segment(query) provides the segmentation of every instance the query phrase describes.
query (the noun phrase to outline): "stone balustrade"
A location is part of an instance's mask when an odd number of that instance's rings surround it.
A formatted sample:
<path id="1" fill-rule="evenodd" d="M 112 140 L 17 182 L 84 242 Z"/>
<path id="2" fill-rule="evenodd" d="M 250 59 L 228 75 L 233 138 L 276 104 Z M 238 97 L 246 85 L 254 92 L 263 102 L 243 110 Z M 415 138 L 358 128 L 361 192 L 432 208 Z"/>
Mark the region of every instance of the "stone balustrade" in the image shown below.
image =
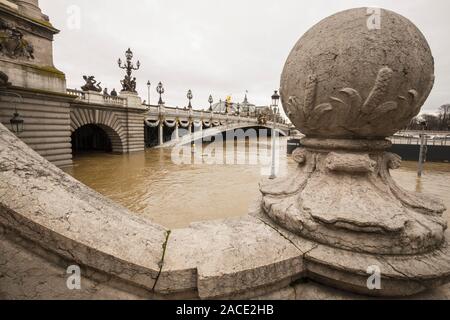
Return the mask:
<path id="1" fill-rule="evenodd" d="M 90 91 L 86 92 L 78 90 L 72 89 L 67 89 L 67 94 L 76 97 L 80 101 L 94 104 L 113 105 L 127 107 L 128 105 L 127 99 L 125 98 L 106 95 L 96 92 Z"/>

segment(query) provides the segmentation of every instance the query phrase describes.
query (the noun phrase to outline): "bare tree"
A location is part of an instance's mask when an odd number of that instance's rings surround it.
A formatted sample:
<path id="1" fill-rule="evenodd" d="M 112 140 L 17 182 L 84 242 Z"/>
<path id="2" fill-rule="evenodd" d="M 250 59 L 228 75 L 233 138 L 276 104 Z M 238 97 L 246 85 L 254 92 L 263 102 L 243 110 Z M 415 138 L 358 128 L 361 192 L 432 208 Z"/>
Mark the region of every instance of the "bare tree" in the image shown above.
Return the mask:
<path id="1" fill-rule="evenodd" d="M 432 131 L 436 131 L 440 130 L 440 126 L 441 122 L 440 118 L 438 115 L 430 114 L 422 114 L 420 117 L 419 122 L 423 120 L 426 124 L 426 130 Z"/>
<path id="2" fill-rule="evenodd" d="M 439 109 L 440 130 L 450 130 L 450 104 L 446 104 L 442 106 Z"/>

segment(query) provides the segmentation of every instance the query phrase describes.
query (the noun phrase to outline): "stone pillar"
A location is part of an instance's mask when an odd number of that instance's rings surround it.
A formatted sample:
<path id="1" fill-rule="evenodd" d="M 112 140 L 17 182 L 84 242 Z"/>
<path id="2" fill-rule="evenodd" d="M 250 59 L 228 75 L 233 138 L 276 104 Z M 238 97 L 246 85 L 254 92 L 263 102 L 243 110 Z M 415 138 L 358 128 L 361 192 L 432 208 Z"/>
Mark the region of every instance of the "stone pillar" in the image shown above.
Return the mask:
<path id="1" fill-rule="evenodd" d="M 18 0 L 12 1 L 0 0 L 0 14 L 3 22 L 1 33 L 8 45 L 4 47 L 0 55 L 0 70 L 8 76 L 8 81 L 13 85 L 0 93 L 0 122 L 9 127 L 9 122 L 16 109 L 24 120 L 24 131 L 18 136 L 24 142 L 49 161 L 58 166 L 67 166 L 72 164 L 71 128 L 70 123 L 70 104 L 75 98 L 66 94 L 66 82 L 64 73 L 55 68 L 53 60 L 53 43 L 54 37 L 59 31 L 52 26 L 47 16 L 42 14 L 37 0 Z"/>
<path id="2" fill-rule="evenodd" d="M 127 99 L 127 107 L 132 108 L 142 108 L 142 101 L 138 94 L 136 92 L 122 91 L 121 91 L 119 96 L 122 98 Z"/>
<path id="3" fill-rule="evenodd" d="M 49 19 L 44 15 L 43 15 L 40 8 L 39 7 L 39 1 L 37 0 L 17 0 L 14 2 L 16 2 L 21 12 L 22 13 L 29 16 L 40 19 Z"/>
<path id="4" fill-rule="evenodd" d="M 398 168 L 401 162 L 400 157 L 387 151 L 391 144 L 386 138 L 392 136 L 418 114 L 433 86 L 434 76 L 434 61 L 427 41 L 412 22 L 393 12 L 381 9 L 382 29 L 368 28 L 366 8 L 344 11 L 324 20 L 315 26 L 299 40 L 286 62 L 281 81 L 283 107 L 295 126 L 306 136 L 302 141 L 302 147 L 292 154 L 299 165 L 297 171 L 288 177 L 265 181 L 261 186 L 263 215 L 271 219 L 274 224 L 288 230 L 297 237 L 296 243 L 307 240 L 317 247 L 307 255 L 317 280 L 343 289 L 365 294 L 383 296 L 400 296 L 411 295 L 449 281 L 450 263 L 446 234 L 447 222 L 442 216 L 445 208 L 442 202 L 424 195 L 406 191 L 399 187 L 390 175 L 390 170 Z M 369 276 L 378 269 L 382 286 L 373 290 L 368 284 Z M 395 277 L 383 275 L 394 270 Z"/>
<path id="5" fill-rule="evenodd" d="M 160 122 L 158 127 L 159 131 L 158 129 L 158 134 L 159 146 L 163 145 L 164 143 L 164 135 L 163 137 L 164 132 L 163 127 L 164 129 L 163 124 L 163 120 L 160 120 Z"/>
<path id="6" fill-rule="evenodd" d="M 178 120 L 176 120 L 175 129 L 175 141 L 178 141 L 179 139 L 179 125 Z"/>

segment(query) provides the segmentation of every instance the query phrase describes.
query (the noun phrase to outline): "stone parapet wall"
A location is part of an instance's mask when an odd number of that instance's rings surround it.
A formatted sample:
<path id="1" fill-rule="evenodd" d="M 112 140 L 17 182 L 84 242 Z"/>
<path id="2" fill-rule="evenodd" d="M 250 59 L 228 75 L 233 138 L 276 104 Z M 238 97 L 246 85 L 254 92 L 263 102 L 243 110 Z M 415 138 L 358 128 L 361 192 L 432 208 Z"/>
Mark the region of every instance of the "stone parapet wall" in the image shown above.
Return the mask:
<path id="1" fill-rule="evenodd" d="M 41 157 L 0 124 L 0 275 L 0 297 L 10 299 L 161 299 L 189 298 L 194 299 L 227 299 L 248 298 L 287 299 L 367 297 L 351 295 L 313 284 L 303 283 L 307 279 L 323 278 L 326 272 L 338 272 L 326 268 L 330 262 L 328 248 L 301 238 L 275 225 L 255 206 L 250 215 L 243 218 L 196 223 L 185 229 L 169 230 L 131 212 L 78 182 Z M 386 286 L 396 283 L 413 287 L 424 285 L 430 278 L 428 274 L 436 274 L 441 266 L 422 264 L 418 256 L 414 269 L 421 269 L 423 278 L 408 279 L 411 265 L 400 261 L 375 260 L 387 273 Z M 364 256 L 355 261 L 352 252 L 334 251 L 335 265 L 340 265 L 341 279 L 351 279 L 349 286 L 360 287 L 361 283 L 355 283 L 354 272 L 359 272 L 359 264 L 365 265 Z M 66 269 L 72 265 L 81 267 L 82 290 L 68 290 Z M 426 292 L 419 297 L 448 298 L 448 287 Z M 367 281 L 362 273 L 357 281 Z M 441 253 L 448 256 L 447 247 Z"/>

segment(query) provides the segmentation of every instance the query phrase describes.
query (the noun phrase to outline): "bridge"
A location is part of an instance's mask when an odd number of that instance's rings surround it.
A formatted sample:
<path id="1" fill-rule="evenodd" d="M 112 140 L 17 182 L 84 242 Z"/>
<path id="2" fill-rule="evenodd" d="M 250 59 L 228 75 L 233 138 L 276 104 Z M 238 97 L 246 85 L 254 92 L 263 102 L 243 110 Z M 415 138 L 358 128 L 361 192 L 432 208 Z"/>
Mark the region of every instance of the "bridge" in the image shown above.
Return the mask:
<path id="1" fill-rule="evenodd" d="M 426 144 L 436 146 L 450 146 L 450 131 L 426 131 L 407 130 L 400 131 L 389 139 L 394 143 L 392 144 L 420 145 L 420 136 L 425 134 L 426 140 Z"/>
<path id="2" fill-rule="evenodd" d="M 117 97 L 106 95 L 92 91 L 83 91 L 68 89 L 67 94 L 74 98 L 70 104 L 70 128 L 72 135 L 72 144 L 74 152 L 88 148 L 107 150 L 116 153 L 123 153 L 139 151 L 143 151 L 145 147 L 171 147 L 179 142 L 179 138 L 183 137 L 183 141 L 187 142 L 199 139 L 199 131 L 202 138 L 233 130 L 252 128 L 264 128 L 270 131 L 274 128 L 274 123 L 270 121 L 260 122 L 256 113 L 231 114 L 185 108 L 182 109 L 163 105 L 144 105 L 138 95 L 126 92 Z M 283 123 L 275 125 L 276 129 L 280 134 L 285 136 L 289 135 L 289 125 Z"/>
<path id="3" fill-rule="evenodd" d="M 160 147 L 172 147 L 179 142 L 187 143 L 204 138 L 207 138 L 218 134 L 240 129 L 257 128 L 265 128 L 271 131 L 274 127 L 274 123 L 270 121 L 262 123 L 257 119 L 256 114 L 234 115 L 223 113 L 218 113 L 211 111 L 202 111 L 190 109 L 184 109 L 162 106 L 148 106 L 148 111 L 145 120 L 147 141 L 149 141 L 153 131 L 153 136 L 157 136 L 157 144 L 153 145 Z M 289 135 L 290 126 L 286 124 L 276 124 L 275 128 L 281 135 L 285 136 Z M 180 140 L 181 136 L 184 139 Z M 154 134 L 155 130 L 157 134 Z"/>

